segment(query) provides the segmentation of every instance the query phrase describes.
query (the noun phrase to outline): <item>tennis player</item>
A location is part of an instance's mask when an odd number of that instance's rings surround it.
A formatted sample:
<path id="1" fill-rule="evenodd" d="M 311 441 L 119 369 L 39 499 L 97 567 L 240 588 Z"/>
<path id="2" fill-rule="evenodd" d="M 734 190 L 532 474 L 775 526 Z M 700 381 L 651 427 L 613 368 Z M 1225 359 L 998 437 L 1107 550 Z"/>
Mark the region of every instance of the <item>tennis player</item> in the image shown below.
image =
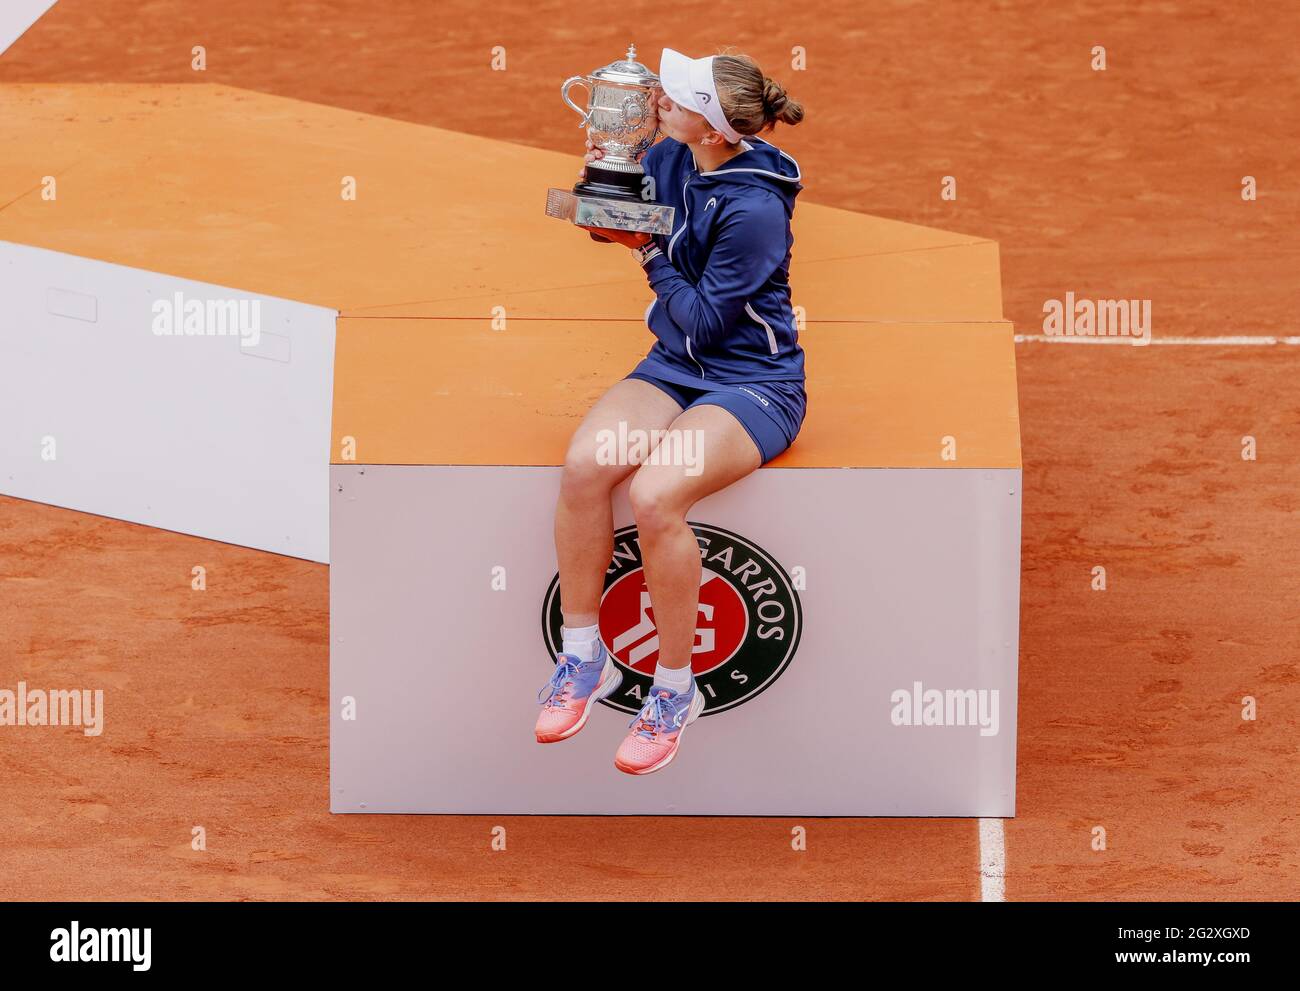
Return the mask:
<path id="1" fill-rule="evenodd" d="M 686 516 L 695 502 L 730 485 L 779 455 L 795 440 L 806 412 L 804 361 L 790 299 L 791 217 L 802 179 L 796 160 L 756 134 L 803 120 L 804 110 L 748 56 L 726 54 L 694 59 L 668 48 L 663 50 L 655 102 L 662 139 L 645 153 L 640 164 L 654 183 L 654 200 L 675 207 L 675 229 L 667 236 L 601 229 L 599 235 L 630 249 L 655 295 L 645 319 L 656 341 L 644 359 L 595 403 L 574 433 L 566 458 L 554 523 L 562 610 L 562 645 L 553 674 L 541 691 L 535 738 L 544 744 L 570 738 L 583 727 L 596 703 L 617 690 L 622 677 L 599 635 L 598 611 L 613 551 L 612 490 L 631 473 L 630 492 L 659 647 L 652 686 L 614 757 L 616 768 L 633 775 L 655 772 L 675 759 L 685 728 L 699 716 L 706 702 L 694 681 L 691 664 L 696 635 L 702 552 Z M 667 439 L 698 438 L 695 464 L 656 463 L 647 450 L 635 463 L 605 464 L 597 454 L 602 431 L 618 432 L 620 426 Z M 588 163 L 604 154 L 588 142 Z"/>

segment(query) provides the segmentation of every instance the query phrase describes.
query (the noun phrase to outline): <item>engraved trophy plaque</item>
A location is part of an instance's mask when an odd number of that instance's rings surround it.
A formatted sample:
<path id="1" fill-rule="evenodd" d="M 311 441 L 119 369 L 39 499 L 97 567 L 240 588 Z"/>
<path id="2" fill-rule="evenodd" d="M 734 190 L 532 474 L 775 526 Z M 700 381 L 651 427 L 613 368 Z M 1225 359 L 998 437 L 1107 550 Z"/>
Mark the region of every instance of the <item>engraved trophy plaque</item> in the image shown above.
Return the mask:
<path id="1" fill-rule="evenodd" d="M 637 158 L 651 146 L 658 133 L 652 91 L 660 79 L 635 59 L 635 46 L 630 46 L 625 57 L 586 75 L 569 77 L 560 88 L 563 101 L 581 115 L 580 127 L 585 127 L 592 145 L 604 151 L 604 157 L 586 164 L 586 178 L 569 190 L 549 188 L 545 214 L 585 226 L 663 234 L 672 233 L 674 209 L 649 198 L 650 187 Z M 587 107 L 581 107 L 570 98 L 569 89 L 579 83 L 588 89 Z M 609 240 L 592 233 L 597 240 Z"/>

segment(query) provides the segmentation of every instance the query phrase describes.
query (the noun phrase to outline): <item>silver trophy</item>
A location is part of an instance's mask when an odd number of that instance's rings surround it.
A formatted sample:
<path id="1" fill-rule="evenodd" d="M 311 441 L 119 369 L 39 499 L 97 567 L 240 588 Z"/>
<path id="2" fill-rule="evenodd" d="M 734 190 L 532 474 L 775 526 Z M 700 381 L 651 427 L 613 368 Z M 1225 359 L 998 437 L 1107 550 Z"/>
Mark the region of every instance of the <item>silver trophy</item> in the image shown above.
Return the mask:
<path id="1" fill-rule="evenodd" d="M 583 76 L 569 77 L 560 88 L 563 101 L 581 116 L 580 127 L 585 127 L 592 144 L 605 152 L 602 158 L 586 164 L 586 178 L 569 190 L 549 188 L 545 214 L 585 226 L 663 234 L 672 233 L 674 208 L 654 202 L 650 185 L 637 159 L 653 142 L 658 133 L 652 92 L 660 78 L 635 59 L 635 45 L 631 45 L 625 57 Z M 581 107 L 569 97 L 569 89 L 576 84 L 584 84 L 588 90 L 587 107 Z M 592 234 L 597 240 L 609 240 Z"/>

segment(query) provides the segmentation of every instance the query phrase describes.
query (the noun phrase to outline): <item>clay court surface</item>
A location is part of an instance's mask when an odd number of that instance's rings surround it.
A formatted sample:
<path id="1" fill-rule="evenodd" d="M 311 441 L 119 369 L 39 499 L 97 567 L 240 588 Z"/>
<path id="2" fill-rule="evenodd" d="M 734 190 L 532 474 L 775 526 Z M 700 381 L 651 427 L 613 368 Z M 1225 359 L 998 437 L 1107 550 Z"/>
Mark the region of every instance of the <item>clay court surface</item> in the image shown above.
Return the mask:
<path id="1" fill-rule="evenodd" d="M 771 137 L 801 162 L 806 200 L 1000 241 L 1005 314 L 1022 334 L 1041 334 L 1042 301 L 1065 295 L 1151 299 L 1155 339 L 1295 335 L 1300 292 L 1300 160 L 1290 118 L 1300 74 L 1292 49 L 1300 13 L 1263 5 L 1160 4 L 1004 5 L 995 15 L 956 4 L 621 5 L 619 21 L 556 4 L 320 3 L 63 0 L 0 60 L 0 82 L 216 82 L 565 152 L 582 144 L 574 115 L 557 100 L 558 81 L 613 59 L 633 38 L 648 61 L 664 44 L 700 55 L 727 43 L 753 55 L 809 107 L 806 124 Z M 7 733 L 0 754 L 7 794 L 0 820 L 0 867 L 11 899 L 640 899 L 980 899 L 980 825 L 974 820 L 808 819 L 808 852 L 790 852 L 790 819 L 331 816 L 327 811 L 328 568 L 17 500 L 0 499 L 0 684 L 95 684 L 114 690 L 111 735 Z M 1027 342 L 1017 346 L 1024 481 L 1017 818 L 1004 821 L 1006 899 L 1291 899 L 1300 874 L 1296 715 L 1300 692 L 1300 347 L 1289 345 L 1076 346 Z M 188 585 L 194 564 L 208 567 L 208 593 L 197 598 Z M 508 827 L 509 853 L 490 851 L 492 826 Z M 1088 70 L 1093 45 L 1107 47 L 1108 71 Z M 1258 178 L 1259 201 L 1241 201 L 1241 176 Z M 807 71 L 787 70 L 794 45 L 808 49 Z M 494 45 L 507 49 L 508 71 L 487 70 Z M 207 46 L 208 72 L 189 69 L 195 44 Z M 958 201 L 939 199 L 942 176 L 957 177 Z M 206 827 L 208 852 L 190 851 L 192 826 Z M 1257 438 L 1258 461 L 1241 459 L 1242 436 Z M 1093 567 L 1107 568 L 1107 591 L 1090 589 Z M 1258 720 L 1240 718 L 1245 695 L 1258 699 Z M 1107 850 L 1092 850 L 1094 828 L 1106 829 Z"/>

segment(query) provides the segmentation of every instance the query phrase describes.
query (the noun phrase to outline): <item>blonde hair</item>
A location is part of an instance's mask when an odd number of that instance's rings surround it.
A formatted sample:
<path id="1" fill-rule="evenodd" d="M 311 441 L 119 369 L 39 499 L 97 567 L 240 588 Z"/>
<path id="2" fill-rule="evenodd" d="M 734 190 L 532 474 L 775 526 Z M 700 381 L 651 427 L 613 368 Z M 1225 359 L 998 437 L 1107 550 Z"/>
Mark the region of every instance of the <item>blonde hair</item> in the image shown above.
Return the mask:
<path id="1" fill-rule="evenodd" d="M 797 124 L 805 118 L 803 105 L 789 97 L 782 85 L 764 74 L 753 58 L 742 54 L 718 54 L 713 61 L 714 81 L 723 110 L 729 123 L 740 135 L 751 135 L 774 128 L 777 121 L 791 126 Z"/>

